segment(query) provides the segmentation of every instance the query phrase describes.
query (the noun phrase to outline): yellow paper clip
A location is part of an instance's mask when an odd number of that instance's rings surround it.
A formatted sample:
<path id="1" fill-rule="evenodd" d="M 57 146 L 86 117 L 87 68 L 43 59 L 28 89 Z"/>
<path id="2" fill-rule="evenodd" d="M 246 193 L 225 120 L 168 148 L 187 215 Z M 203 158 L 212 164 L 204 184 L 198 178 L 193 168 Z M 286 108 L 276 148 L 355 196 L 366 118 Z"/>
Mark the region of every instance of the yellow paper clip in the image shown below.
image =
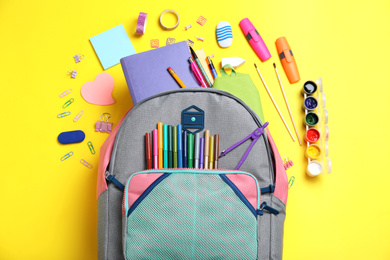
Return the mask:
<path id="1" fill-rule="evenodd" d="M 60 96 L 61 98 L 71 93 L 72 91 L 72 89 L 69 89 L 60 94 Z"/>
<path id="2" fill-rule="evenodd" d="M 83 110 L 81 110 L 76 116 L 73 120 L 75 122 L 77 122 L 79 118 L 83 115 Z"/>
<path id="3" fill-rule="evenodd" d="M 69 111 L 68 112 L 64 112 L 57 115 L 57 118 L 61 118 L 69 115 L 72 113 Z"/>
<path id="4" fill-rule="evenodd" d="M 291 176 L 288 183 L 288 188 L 289 190 L 292 186 L 294 182 L 295 178 L 294 176 Z"/>
<path id="5" fill-rule="evenodd" d="M 63 161 L 72 156 L 73 154 L 72 150 L 71 152 L 68 153 L 61 158 L 61 161 Z"/>
<path id="6" fill-rule="evenodd" d="M 66 108 L 67 107 L 74 102 L 74 99 L 72 98 L 66 102 L 65 103 L 62 107 L 62 108 Z"/>
<path id="7" fill-rule="evenodd" d="M 88 141 L 87 146 L 88 144 L 88 147 L 93 155 L 94 153 L 95 155 L 95 151 L 91 141 Z"/>
<path id="8" fill-rule="evenodd" d="M 93 166 L 83 159 L 81 159 L 80 162 L 85 166 L 90 169 L 92 169 Z"/>

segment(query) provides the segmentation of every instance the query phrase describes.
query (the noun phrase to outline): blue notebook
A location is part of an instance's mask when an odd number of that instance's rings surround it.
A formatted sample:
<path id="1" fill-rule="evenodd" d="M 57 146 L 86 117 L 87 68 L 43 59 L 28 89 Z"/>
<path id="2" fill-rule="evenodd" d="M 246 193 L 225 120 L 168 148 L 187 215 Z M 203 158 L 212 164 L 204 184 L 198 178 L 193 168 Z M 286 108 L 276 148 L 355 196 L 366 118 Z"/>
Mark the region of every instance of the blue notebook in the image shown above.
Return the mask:
<path id="1" fill-rule="evenodd" d="M 191 55 L 186 41 L 181 42 L 125 57 L 120 60 L 132 100 L 134 105 L 147 98 L 164 91 L 177 89 L 181 88 L 166 68 L 171 67 L 187 88 L 194 87 L 199 87 L 194 76 L 192 74 L 188 60 Z"/>

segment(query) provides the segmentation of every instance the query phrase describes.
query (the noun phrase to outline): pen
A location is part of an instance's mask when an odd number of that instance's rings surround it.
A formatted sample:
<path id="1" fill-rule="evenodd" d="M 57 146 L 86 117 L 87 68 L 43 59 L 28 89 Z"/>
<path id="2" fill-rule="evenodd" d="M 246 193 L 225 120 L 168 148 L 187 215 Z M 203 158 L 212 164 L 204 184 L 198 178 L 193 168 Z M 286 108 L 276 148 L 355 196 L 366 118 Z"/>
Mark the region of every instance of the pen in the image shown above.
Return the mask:
<path id="1" fill-rule="evenodd" d="M 210 130 L 206 130 L 205 132 L 204 141 L 205 142 L 204 147 L 204 169 L 208 169 L 209 149 L 209 144 Z"/>
<path id="2" fill-rule="evenodd" d="M 210 141 L 209 148 L 210 150 L 209 155 L 210 153 L 209 162 L 209 169 L 213 169 L 214 167 L 213 168 L 214 162 L 214 136 L 210 136 Z"/>
<path id="3" fill-rule="evenodd" d="M 187 168 L 188 167 L 187 154 L 188 150 L 187 152 L 188 146 L 188 135 L 187 131 L 184 130 L 183 132 L 183 136 L 182 140 L 183 144 L 183 168 Z"/>
<path id="4" fill-rule="evenodd" d="M 172 129 L 172 134 L 173 140 L 172 144 L 173 152 L 173 168 L 178 168 L 178 155 L 177 138 L 177 126 L 173 126 Z"/>
<path id="5" fill-rule="evenodd" d="M 214 79 L 218 77 L 218 75 L 212 61 L 208 55 L 207 58 L 207 59 L 209 67 L 213 75 Z"/>
<path id="6" fill-rule="evenodd" d="M 186 87 L 179 77 L 177 75 L 170 66 L 169 68 L 168 66 L 168 70 L 169 72 L 176 81 L 180 86 L 182 88 L 186 88 Z"/>
<path id="7" fill-rule="evenodd" d="M 163 126 L 163 168 L 168 168 L 168 127 L 165 123 Z"/>
<path id="8" fill-rule="evenodd" d="M 199 85 L 205 88 L 207 88 L 208 87 L 206 82 L 204 80 L 200 71 L 198 67 L 191 57 L 190 57 L 188 61 L 189 61 L 191 69 Z"/>
<path id="9" fill-rule="evenodd" d="M 218 169 L 219 152 L 219 134 L 216 134 L 214 137 L 215 148 L 214 151 L 214 169 Z"/>
<path id="10" fill-rule="evenodd" d="M 158 163 L 159 163 L 158 160 L 159 160 L 158 157 L 158 131 L 159 130 L 155 129 L 153 131 L 153 155 L 154 169 L 158 169 L 159 168 Z"/>
<path id="11" fill-rule="evenodd" d="M 200 141 L 200 137 L 199 133 L 196 133 L 194 137 L 194 168 L 199 168 L 199 155 Z"/>
<path id="12" fill-rule="evenodd" d="M 202 169 L 203 169 L 204 161 L 204 138 L 200 138 L 200 150 L 199 155 L 200 159 L 199 162 L 199 168 Z"/>
<path id="13" fill-rule="evenodd" d="M 172 125 L 168 125 L 168 168 L 172 168 L 173 166 L 173 147 L 172 149 L 173 142 L 172 129 Z"/>
<path id="14" fill-rule="evenodd" d="M 147 169 L 152 169 L 151 151 L 151 137 L 150 133 L 146 133 L 145 136 L 145 143 L 146 153 L 146 157 Z M 154 134 L 154 129 L 153 132 Z"/>
<path id="15" fill-rule="evenodd" d="M 157 126 L 158 130 L 158 161 L 158 167 L 156 168 L 163 168 L 163 126 L 162 122 L 158 122 Z"/>
<path id="16" fill-rule="evenodd" d="M 194 134 L 190 133 L 188 135 L 188 149 L 187 147 L 188 153 L 188 168 L 193 168 L 193 135 Z"/>
<path id="17" fill-rule="evenodd" d="M 204 78 L 207 83 L 208 87 L 212 87 L 212 85 L 203 67 L 200 62 L 198 57 L 197 56 L 195 52 L 192 48 L 193 47 L 189 47 L 196 63 L 198 66 Z"/>
<path id="18" fill-rule="evenodd" d="M 178 155 L 178 168 L 183 168 L 183 161 L 182 144 L 182 125 L 179 124 L 177 127 L 177 137 Z"/>

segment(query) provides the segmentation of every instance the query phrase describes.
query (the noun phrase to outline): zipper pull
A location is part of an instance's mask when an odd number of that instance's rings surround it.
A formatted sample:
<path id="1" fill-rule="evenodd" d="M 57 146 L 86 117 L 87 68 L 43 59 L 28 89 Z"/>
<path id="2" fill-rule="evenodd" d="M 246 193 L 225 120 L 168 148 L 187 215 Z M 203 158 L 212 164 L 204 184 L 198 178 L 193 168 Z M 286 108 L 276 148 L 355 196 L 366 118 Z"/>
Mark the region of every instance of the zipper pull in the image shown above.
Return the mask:
<path id="1" fill-rule="evenodd" d="M 111 182 L 121 190 L 124 191 L 125 187 L 119 180 L 115 178 L 115 175 L 112 175 L 107 171 L 106 170 L 105 177 L 107 181 L 107 182 Z"/>
<path id="2" fill-rule="evenodd" d="M 263 215 L 263 210 L 266 210 L 271 213 L 275 215 L 278 215 L 279 213 L 279 211 L 273 208 L 268 206 L 266 202 L 264 202 L 260 205 L 260 209 L 257 210 L 258 215 Z"/>

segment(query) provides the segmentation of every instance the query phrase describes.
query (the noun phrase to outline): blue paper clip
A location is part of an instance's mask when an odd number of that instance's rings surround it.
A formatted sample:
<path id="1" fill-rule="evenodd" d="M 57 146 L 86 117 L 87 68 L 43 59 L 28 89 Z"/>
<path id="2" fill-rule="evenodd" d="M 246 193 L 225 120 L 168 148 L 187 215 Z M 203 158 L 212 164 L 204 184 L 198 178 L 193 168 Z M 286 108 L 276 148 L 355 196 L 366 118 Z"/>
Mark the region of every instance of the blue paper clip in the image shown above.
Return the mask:
<path id="1" fill-rule="evenodd" d="M 290 189 L 294 182 L 295 178 L 294 176 L 291 176 L 288 183 L 288 189 Z"/>
<path id="2" fill-rule="evenodd" d="M 87 146 L 88 144 L 88 147 L 93 155 L 94 153 L 95 155 L 95 151 L 91 141 L 88 141 Z"/>
<path id="3" fill-rule="evenodd" d="M 66 101 L 64 105 L 63 104 L 62 108 L 66 108 L 67 107 L 74 102 L 74 100 L 72 97 L 70 100 Z"/>
<path id="4" fill-rule="evenodd" d="M 68 153 L 61 158 L 61 161 L 63 161 L 72 156 L 73 154 L 72 150 L 71 152 Z"/>
<path id="5" fill-rule="evenodd" d="M 69 111 L 68 112 L 64 112 L 57 115 L 57 118 L 61 118 L 69 115 L 72 113 Z"/>

